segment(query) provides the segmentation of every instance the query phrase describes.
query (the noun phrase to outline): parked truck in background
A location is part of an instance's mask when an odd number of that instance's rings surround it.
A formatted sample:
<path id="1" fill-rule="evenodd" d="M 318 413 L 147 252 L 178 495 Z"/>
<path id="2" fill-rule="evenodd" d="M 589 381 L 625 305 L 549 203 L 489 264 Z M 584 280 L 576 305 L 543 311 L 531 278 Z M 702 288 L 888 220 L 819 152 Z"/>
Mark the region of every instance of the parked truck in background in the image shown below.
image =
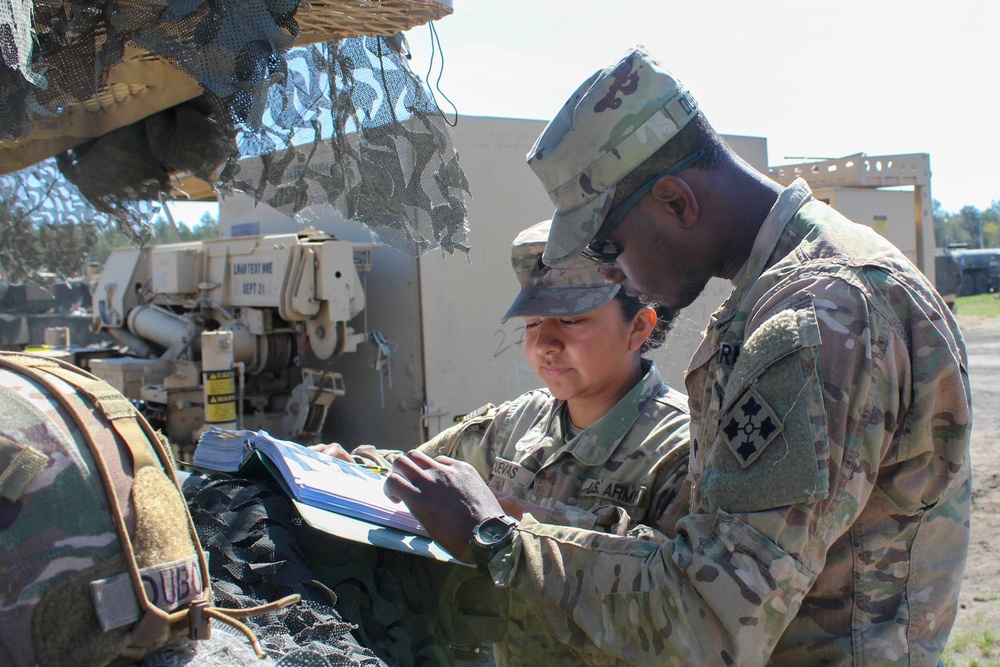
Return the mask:
<path id="1" fill-rule="evenodd" d="M 961 286 L 962 273 L 957 259 L 947 248 L 935 248 L 935 286 L 950 308 L 954 311 L 956 302 Z"/>
<path id="2" fill-rule="evenodd" d="M 0 266 L 0 350 L 23 350 L 27 347 L 47 344 L 46 331 L 59 329 L 62 346 L 76 345 L 84 346 L 101 342 L 107 338 L 92 331 L 89 310 L 92 299 L 89 280 L 84 275 L 61 280 L 50 274 L 40 273 L 38 282 L 11 283 Z"/>
<path id="3" fill-rule="evenodd" d="M 944 295 L 954 293 L 960 296 L 969 296 L 997 290 L 1000 279 L 1000 248 L 969 249 L 966 244 L 951 244 L 946 248 L 938 248 L 935 259 L 937 273 L 935 282 L 939 292 Z M 940 274 L 943 267 L 944 275 Z"/>

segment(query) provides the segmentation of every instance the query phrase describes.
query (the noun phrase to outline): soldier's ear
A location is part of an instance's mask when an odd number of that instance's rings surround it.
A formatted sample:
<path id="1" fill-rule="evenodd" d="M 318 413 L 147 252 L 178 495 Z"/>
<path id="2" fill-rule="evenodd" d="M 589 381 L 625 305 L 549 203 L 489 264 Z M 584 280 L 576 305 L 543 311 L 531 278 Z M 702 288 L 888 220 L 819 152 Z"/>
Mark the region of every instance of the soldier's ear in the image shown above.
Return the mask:
<path id="1" fill-rule="evenodd" d="M 655 311 L 651 308 L 647 307 L 643 307 L 636 314 L 632 321 L 629 333 L 628 347 L 629 351 L 634 351 L 639 350 L 652 333 L 657 323 L 657 316 Z"/>
<path id="2" fill-rule="evenodd" d="M 699 207 L 697 198 L 687 183 L 681 178 L 674 176 L 667 176 L 659 179 L 653 186 L 651 192 L 655 201 L 664 207 L 679 221 L 682 228 L 687 229 L 693 226 L 697 222 L 699 215 Z"/>

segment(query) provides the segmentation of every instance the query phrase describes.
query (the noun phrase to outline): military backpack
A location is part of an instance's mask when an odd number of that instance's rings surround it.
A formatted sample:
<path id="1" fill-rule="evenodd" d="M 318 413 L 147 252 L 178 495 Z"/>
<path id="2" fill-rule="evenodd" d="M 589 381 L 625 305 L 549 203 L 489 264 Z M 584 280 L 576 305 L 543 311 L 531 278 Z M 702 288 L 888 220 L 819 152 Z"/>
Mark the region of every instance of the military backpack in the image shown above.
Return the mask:
<path id="1" fill-rule="evenodd" d="M 249 616 L 258 610 L 220 610 L 212 607 L 207 564 L 176 478 L 171 455 L 158 434 L 125 397 L 101 380 L 69 364 L 30 354 L 0 352 L 0 582 L 0 664 L 10 667 L 124 664 L 178 639 L 206 639 L 210 617 L 226 621 L 247 632 L 260 656 L 264 656 L 250 630 L 231 616 Z"/>

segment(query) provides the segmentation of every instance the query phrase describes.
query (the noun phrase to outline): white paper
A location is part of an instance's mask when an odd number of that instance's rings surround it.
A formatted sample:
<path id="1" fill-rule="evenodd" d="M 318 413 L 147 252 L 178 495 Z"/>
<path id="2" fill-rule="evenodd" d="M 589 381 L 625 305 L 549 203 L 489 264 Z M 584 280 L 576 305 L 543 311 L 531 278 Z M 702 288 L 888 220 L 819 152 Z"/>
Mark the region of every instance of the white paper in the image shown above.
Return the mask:
<path id="1" fill-rule="evenodd" d="M 346 462 L 318 452 L 296 443 L 275 439 L 265 431 L 229 431 L 212 426 L 202 435 L 194 456 L 194 463 L 197 467 L 224 472 L 235 472 L 255 449 L 268 458 L 278 471 L 292 493 L 293 499 L 312 506 L 425 537 L 427 533 L 403 503 L 393 503 L 383 492 L 384 477 L 357 464 Z"/>

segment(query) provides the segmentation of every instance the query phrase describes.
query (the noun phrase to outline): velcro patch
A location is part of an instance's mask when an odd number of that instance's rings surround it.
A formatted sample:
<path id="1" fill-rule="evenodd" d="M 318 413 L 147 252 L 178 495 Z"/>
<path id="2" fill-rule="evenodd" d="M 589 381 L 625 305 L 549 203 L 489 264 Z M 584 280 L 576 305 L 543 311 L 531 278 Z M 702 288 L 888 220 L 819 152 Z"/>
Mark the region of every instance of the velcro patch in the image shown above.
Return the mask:
<path id="1" fill-rule="evenodd" d="M 590 478 L 584 483 L 580 491 L 580 497 L 595 497 L 619 503 L 628 506 L 635 506 L 641 502 L 647 487 L 612 479 L 604 479 Z"/>
<path id="2" fill-rule="evenodd" d="M 492 478 L 498 478 L 496 477 L 507 479 L 516 485 L 523 487 L 528 486 L 534 478 L 535 473 L 515 462 L 498 457 L 494 461 L 492 469 Z"/>
<path id="3" fill-rule="evenodd" d="M 31 446 L 19 446 L 0 436 L 2 443 L 5 447 L 9 442 L 11 450 L 16 452 L 0 473 L 0 497 L 16 502 L 44 469 L 49 460 L 49 456 Z"/>
<path id="4" fill-rule="evenodd" d="M 782 430 L 782 424 L 766 401 L 762 398 L 755 388 L 751 388 L 730 410 L 722 420 L 721 433 L 729 448 L 733 452 L 742 468 L 746 468 L 757 459 L 764 450 Z"/>

